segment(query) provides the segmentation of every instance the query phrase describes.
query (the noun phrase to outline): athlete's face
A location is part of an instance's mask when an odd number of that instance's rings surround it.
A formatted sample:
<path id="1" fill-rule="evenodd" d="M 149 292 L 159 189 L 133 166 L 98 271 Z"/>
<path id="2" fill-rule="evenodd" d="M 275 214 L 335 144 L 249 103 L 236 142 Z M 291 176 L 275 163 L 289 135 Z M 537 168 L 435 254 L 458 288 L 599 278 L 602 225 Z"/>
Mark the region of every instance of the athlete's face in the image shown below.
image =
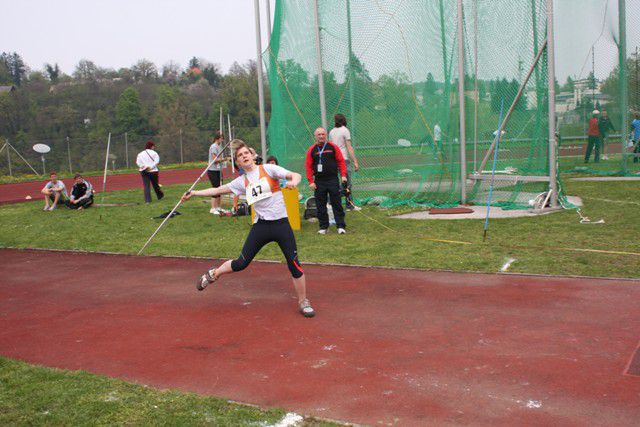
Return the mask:
<path id="1" fill-rule="evenodd" d="M 236 152 L 237 160 L 236 160 L 239 165 L 239 166 L 244 168 L 248 166 L 253 165 L 254 161 L 253 156 L 249 149 L 246 147 L 242 147 Z"/>

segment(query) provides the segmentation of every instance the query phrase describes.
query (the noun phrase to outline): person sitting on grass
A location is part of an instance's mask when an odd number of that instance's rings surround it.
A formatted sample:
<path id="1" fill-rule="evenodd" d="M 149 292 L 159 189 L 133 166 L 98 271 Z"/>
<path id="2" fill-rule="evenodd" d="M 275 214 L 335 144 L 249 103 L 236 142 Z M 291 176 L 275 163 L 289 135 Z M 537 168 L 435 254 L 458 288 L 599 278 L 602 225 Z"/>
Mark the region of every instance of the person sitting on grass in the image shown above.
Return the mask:
<path id="1" fill-rule="evenodd" d="M 44 198 L 45 202 L 44 211 L 51 211 L 56 209 L 58 202 L 62 199 L 63 203 L 68 197 L 67 189 L 62 180 L 58 180 L 56 171 L 52 171 L 50 174 L 51 182 L 50 180 L 40 192 L 46 196 Z"/>
<path id="2" fill-rule="evenodd" d="M 66 205 L 71 209 L 76 209 L 81 210 L 90 207 L 93 203 L 93 187 L 88 181 L 84 180 L 80 173 L 74 176 L 74 184 L 71 191 L 71 195 L 68 201 L 66 201 Z"/>

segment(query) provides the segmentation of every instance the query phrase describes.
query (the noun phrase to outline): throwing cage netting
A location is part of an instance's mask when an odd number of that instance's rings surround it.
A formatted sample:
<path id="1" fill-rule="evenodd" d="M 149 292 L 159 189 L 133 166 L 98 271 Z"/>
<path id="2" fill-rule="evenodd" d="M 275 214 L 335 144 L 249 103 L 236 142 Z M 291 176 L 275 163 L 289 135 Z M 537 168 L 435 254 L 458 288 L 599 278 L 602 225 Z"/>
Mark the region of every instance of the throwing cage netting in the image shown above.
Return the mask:
<path id="1" fill-rule="evenodd" d="M 313 142 L 313 131 L 322 124 L 320 105 L 319 76 L 323 79 L 327 125 L 332 129 L 334 113 L 346 115 L 360 169 L 354 176 L 354 195 L 360 203 L 375 199 L 384 206 L 415 205 L 445 206 L 458 204 L 462 200 L 471 203 L 486 203 L 493 160 L 493 144 L 502 104 L 507 121 L 498 152 L 493 200 L 504 207 L 528 207 L 528 201 L 549 188 L 550 177 L 547 54 L 545 49 L 547 26 L 546 0 L 464 0 L 461 15 L 456 1 L 432 0 L 372 0 L 368 1 L 326 0 L 318 1 L 316 28 L 316 3 L 312 0 L 277 0 L 271 42 L 263 57 L 268 70 L 272 107 L 268 131 L 269 153 L 275 155 L 285 167 L 303 172 L 305 152 Z M 460 92 L 464 93 L 462 117 Z M 461 117 L 465 120 L 462 134 Z"/>

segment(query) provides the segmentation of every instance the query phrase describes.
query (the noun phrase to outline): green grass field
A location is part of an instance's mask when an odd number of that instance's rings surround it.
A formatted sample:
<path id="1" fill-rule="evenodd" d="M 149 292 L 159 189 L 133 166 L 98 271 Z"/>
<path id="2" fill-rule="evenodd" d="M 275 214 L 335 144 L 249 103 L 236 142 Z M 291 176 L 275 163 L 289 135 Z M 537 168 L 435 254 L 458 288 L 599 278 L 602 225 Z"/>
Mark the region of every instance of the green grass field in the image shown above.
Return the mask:
<path id="1" fill-rule="evenodd" d="M 563 248 L 589 249 L 640 253 L 640 223 L 637 219 L 640 197 L 639 182 L 572 182 L 565 179 L 565 188 L 568 194 L 581 196 L 585 202 L 583 213 L 594 220 L 602 218 L 607 222 L 602 225 L 580 225 L 578 215 L 572 210 L 533 218 L 491 219 L 487 241 L 482 243 L 483 220 L 427 221 L 393 219 L 391 215 L 409 211 L 410 207 L 384 210 L 367 206 L 362 212 L 349 213 L 347 219 L 348 235 L 338 236 L 333 227 L 330 234 L 323 236 L 316 235 L 317 224 L 304 222 L 302 230 L 296 233 L 301 262 L 334 263 L 460 271 L 497 272 L 507 258 L 516 258 L 510 271 L 525 273 L 614 277 L 638 277 L 639 257 L 630 255 L 574 252 Z M 104 203 L 137 203 L 127 207 L 93 207 L 81 212 L 62 209 L 44 213 L 39 202 L 0 206 L 0 221 L 3 225 L 0 241 L 1 247 L 36 248 L 117 252 L 135 255 L 162 220 L 152 218 L 171 209 L 187 185 L 165 187 L 167 196 L 164 200 L 147 205 L 141 203 L 141 190 L 133 190 L 109 193 L 104 196 Z M 146 250 L 145 255 L 201 256 L 215 258 L 234 258 L 238 255 L 250 226 L 249 218 L 216 217 L 208 213 L 208 201 L 203 198 L 195 198 L 178 208 L 181 215 L 169 221 Z M 278 245 L 270 244 L 258 255 L 258 259 L 282 260 Z M 432 242 L 428 238 L 472 242 L 471 246 Z M 96 202 L 100 203 L 103 196 L 97 195 Z"/>
<path id="2" fill-rule="evenodd" d="M 282 409 L 263 410 L 253 407 L 231 403 L 223 399 L 169 390 L 158 390 L 80 371 L 70 371 L 34 366 L 0 357 L 0 425 L 11 426 L 144 425 L 175 426 L 197 426 L 204 425 L 227 426 L 266 426 L 276 424 L 286 414 Z M 298 425 L 307 426 L 330 426 L 334 424 L 308 419 Z"/>
<path id="3" fill-rule="evenodd" d="M 605 219 L 604 225 L 581 225 L 576 211 L 570 210 L 540 217 L 491 220 L 487 242 L 482 242 L 483 220 L 427 221 L 393 219 L 391 215 L 408 212 L 410 208 L 381 209 L 368 207 L 361 212 L 348 213 L 348 235 L 338 236 L 333 227 L 327 236 L 317 235 L 317 224 L 305 222 L 296 234 L 301 262 L 316 262 L 461 271 L 497 272 L 508 258 L 516 258 L 509 271 L 525 273 L 639 278 L 640 255 L 576 252 L 566 248 L 640 253 L 640 220 L 640 182 L 572 182 L 565 178 L 564 185 L 568 194 L 582 197 L 585 204 L 582 212 L 593 220 Z M 229 404 L 222 400 L 171 391 L 161 391 L 79 372 L 67 372 L 36 367 L 0 358 L 0 425 L 160 424 L 169 425 L 269 425 L 282 417 L 283 411 L 265 411 Z M 165 200 L 143 205 L 141 189 L 109 193 L 104 196 L 104 203 L 130 203 L 134 205 L 117 207 L 95 207 L 82 211 L 61 210 L 42 212 L 42 202 L 33 202 L 0 206 L 0 247 L 37 248 L 117 252 L 135 255 L 162 220 L 153 218 L 171 209 L 187 185 L 165 187 Z M 146 251 L 145 255 L 201 256 L 215 258 L 237 257 L 250 226 L 249 218 L 214 217 L 209 212 L 208 199 L 195 198 L 178 208 L 182 215 L 170 220 Z M 258 259 L 282 260 L 279 248 L 271 243 L 258 255 Z M 469 245 L 438 243 L 427 239 L 467 241 Z M 97 195 L 96 202 L 101 204 L 103 196 Z M 317 421 L 309 420 L 306 425 L 316 425 Z"/>

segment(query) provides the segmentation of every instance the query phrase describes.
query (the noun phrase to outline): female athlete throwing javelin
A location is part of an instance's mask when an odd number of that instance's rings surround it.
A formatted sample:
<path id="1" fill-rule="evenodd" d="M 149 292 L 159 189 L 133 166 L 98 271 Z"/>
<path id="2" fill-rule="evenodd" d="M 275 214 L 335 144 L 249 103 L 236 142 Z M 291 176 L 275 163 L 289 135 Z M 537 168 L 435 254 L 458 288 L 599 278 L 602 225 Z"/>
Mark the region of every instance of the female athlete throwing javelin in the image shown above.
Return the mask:
<path id="1" fill-rule="evenodd" d="M 245 194 L 249 205 L 255 210 L 255 220 L 238 259 L 227 261 L 217 268 L 212 267 L 198 279 L 196 287 L 201 291 L 224 275 L 245 269 L 264 245 L 271 242 L 277 242 L 286 258 L 288 268 L 293 278 L 293 283 L 298 299 L 299 311 L 306 317 L 313 317 L 315 313 L 306 296 L 306 286 L 305 277 L 298 260 L 295 238 L 289 223 L 283 196 L 280 189 L 279 180 L 286 179 L 286 188 L 294 188 L 301 182 L 301 175 L 287 170 L 277 165 L 256 165 L 252 154 L 244 141 L 234 140 L 231 145 L 236 147 L 235 156 L 236 162 L 246 173 L 227 184 L 216 188 L 187 192 L 181 199 L 186 202 L 192 195 L 208 197 L 231 193 L 236 195 Z"/>

